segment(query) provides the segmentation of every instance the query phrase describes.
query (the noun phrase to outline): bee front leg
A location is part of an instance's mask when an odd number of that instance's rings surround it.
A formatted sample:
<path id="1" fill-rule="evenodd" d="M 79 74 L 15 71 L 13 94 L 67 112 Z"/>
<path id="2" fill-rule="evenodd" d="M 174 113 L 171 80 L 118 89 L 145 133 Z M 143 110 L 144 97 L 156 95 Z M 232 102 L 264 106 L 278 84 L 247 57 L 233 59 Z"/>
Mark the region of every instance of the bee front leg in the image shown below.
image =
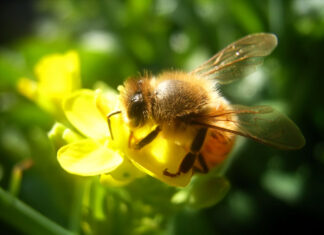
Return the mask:
<path id="1" fill-rule="evenodd" d="M 156 128 L 145 137 L 143 139 L 136 143 L 135 144 L 133 147 L 134 149 L 138 150 L 142 148 L 146 145 L 152 142 L 156 137 L 161 130 L 160 126 L 157 126 Z M 133 138 L 133 135 L 132 132 L 130 138 Z M 130 143 L 130 140 L 129 141 Z"/>
<path id="2" fill-rule="evenodd" d="M 191 169 L 193 168 L 195 161 L 197 157 L 200 158 L 199 154 L 201 154 L 199 152 L 204 142 L 207 132 L 207 128 L 203 128 L 198 131 L 198 132 L 193 141 L 190 148 L 190 152 L 185 156 L 181 163 L 177 172 L 175 173 L 170 173 L 166 168 L 163 172 L 163 174 L 170 177 L 174 177 L 178 176 L 182 173 L 186 173 Z"/>

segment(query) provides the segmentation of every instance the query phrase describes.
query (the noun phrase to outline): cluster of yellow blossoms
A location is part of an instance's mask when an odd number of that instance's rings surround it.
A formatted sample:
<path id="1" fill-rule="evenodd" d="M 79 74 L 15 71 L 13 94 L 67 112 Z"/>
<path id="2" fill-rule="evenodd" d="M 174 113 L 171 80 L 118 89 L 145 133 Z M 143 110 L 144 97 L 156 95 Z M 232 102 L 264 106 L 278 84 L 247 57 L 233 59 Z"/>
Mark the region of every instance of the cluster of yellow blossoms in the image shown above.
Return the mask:
<path id="1" fill-rule="evenodd" d="M 119 96 L 117 92 L 106 86 L 93 90 L 81 88 L 79 55 L 73 51 L 63 54 L 55 54 L 44 57 L 35 67 L 36 81 L 25 78 L 21 78 L 18 84 L 19 92 L 37 103 L 44 109 L 50 112 L 60 121 L 55 124 L 49 133 L 50 137 L 58 147 L 57 158 L 61 166 L 70 173 L 85 176 L 100 175 L 103 183 L 115 185 L 123 185 L 137 178 L 148 174 L 170 185 L 177 186 L 186 186 L 191 179 L 192 171 L 174 178 L 163 175 L 163 170 L 167 168 L 176 171 L 185 153 L 183 148 L 159 136 L 149 145 L 140 150 L 134 150 L 128 147 L 129 130 L 128 126 L 124 121 L 122 115 L 117 115 L 111 118 L 114 135 L 114 140 L 110 139 L 106 116 L 112 111 L 120 109 Z M 151 131 L 154 126 L 147 125 L 134 133 L 138 139 Z"/>
<path id="2" fill-rule="evenodd" d="M 17 86 L 19 92 L 53 115 L 57 121 L 49 132 L 49 137 L 57 150 L 57 159 L 62 168 L 70 173 L 82 176 L 92 176 L 99 175 L 101 183 L 108 186 L 122 186 L 129 183 L 138 178 L 147 175 L 152 176 L 169 185 L 180 187 L 189 186 L 175 192 L 171 200 L 175 204 L 186 203 L 195 207 L 206 207 L 216 204 L 225 196 L 229 189 L 229 182 L 219 173 L 214 174 L 202 175 L 191 180 L 193 175 L 191 171 L 176 177 L 170 177 L 163 174 L 164 169 L 168 169 L 173 172 L 177 170 L 186 153 L 182 147 L 169 140 L 158 135 L 153 142 L 139 150 L 134 150 L 128 146 L 130 130 L 122 115 L 116 115 L 111 118 L 114 140 L 110 136 L 107 121 L 107 116 L 111 111 L 120 110 L 119 94 L 101 82 L 97 89 L 81 89 L 80 63 L 78 54 L 73 50 L 64 54 L 54 54 L 46 56 L 39 61 L 35 67 L 36 81 L 26 78 L 19 79 Z M 154 124 L 148 124 L 133 133 L 134 138 L 141 139 L 155 128 Z M 124 89 L 120 85 L 119 90 Z"/>

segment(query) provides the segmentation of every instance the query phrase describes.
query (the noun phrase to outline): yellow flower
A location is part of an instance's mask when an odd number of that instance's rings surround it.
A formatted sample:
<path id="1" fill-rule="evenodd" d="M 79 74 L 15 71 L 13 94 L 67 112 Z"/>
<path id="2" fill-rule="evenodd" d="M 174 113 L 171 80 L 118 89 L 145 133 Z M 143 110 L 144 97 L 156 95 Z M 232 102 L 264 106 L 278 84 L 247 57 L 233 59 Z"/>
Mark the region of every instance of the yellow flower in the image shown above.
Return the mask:
<path id="1" fill-rule="evenodd" d="M 112 127 L 115 136 L 114 140 L 110 139 L 106 117 L 109 112 L 120 109 L 118 94 L 110 90 L 102 95 L 91 90 L 80 90 L 81 85 L 80 74 L 80 64 L 78 54 L 74 51 L 70 51 L 64 54 L 52 54 L 41 59 L 35 66 L 36 81 L 26 78 L 21 78 L 17 85 L 19 92 L 36 103 L 45 110 L 53 114 L 59 120 L 69 121 L 73 128 L 68 128 L 60 124 L 55 124 L 49 135 L 59 148 L 58 155 L 58 160 L 64 169 L 71 173 L 86 176 L 101 175 L 101 181 L 105 184 L 123 185 L 138 177 L 142 176 L 144 172 L 168 184 L 178 186 L 184 186 L 188 184 L 192 175 L 191 171 L 174 178 L 163 175 L 163 170 L 167 168 L 171 171 L 176 171 L 186 153 L 183 148 L 170 141 L 159 136 L 149 145 L 140 150 L 129 149 L 128 142 L 130 131 L 122 115 L 111 117 Z M 149 124 L 133 133 L 136 139 L 144 138 L 155 126 Z"/>
<path id="2" fill-rule="evenodd" d="M 128 145 L 128 141 L 130 133 L 129 127 L 124 120 L 122 115 L 116 115 L 111 118 L 114 139 L 112 140 L 109 133 L 106 117 L 109 112 L 120 109 L 119 96 L 114 91 L 102 92 L 82 89 L 73 93 L 64 100 L 63 109 L 66 117 L 75 129 L 77 129 L 84 137 L 80 139 L 76 138 L 71 138 L 76 140 L 60 148 L 57 155 L 58 161 L 65 170 L 71 173 L 85 176 L 102 175 L 101 180 L 104 183 L 119 185 L 126 183 L 143 175 L 144 172 L 170 185 L 177 186 L 184 186 L 188 184 L 192 175 L 191 171 L 176 177 L 165 176 L 163 172 L 166 168 L 172 171 L 176 171 L 186 153 L 184 149 L 173 142 L 166 139 L 159 135 L 153 142 L 139 150 L 132 149 Z M 135 131 L 134 134 L 135 139 L 139 139 L 151 131 L 155 126 L 149 124 L 144 127 Z"/>
<path id="3" fill-rule="evenodd" d="M 35 73 L 37 81 L 26 78 L 20 78 L 17 85 L 18 91 L 28 98 L 34 101 L 44 109 L 47 111 L 56 115 L 61 115 L 61 102 L 66 96 L 75 90 L 80 89 L 81 85 L 80 74 L 80 64 L 78 54 L 74 51 L 70 51 L 65 54 L 54 54 L 43 57 L 35 66 Z"/>
<path id="4" fill-rule="evenodd" d="M 184 187 L 191 181 L 190 186 L 178 191 L 171 200 L 176 204 L 185 203 L 198 208 L 213 205 L 223 198 L 228 190 L 229 184 L 224 177 L 220 176 L 218 173 L 203 177 L 196 177 L 191 182 L 192 170 L 187 173 L 174 177 L 165 176 L 163 172 L 166 168 L 171 172 L 176 172 L 184 157 L 187 153 L 184 148 L 176 144 L 174 140 L 168 140 L 159 135 L 149 144 L 145 146 L 140 150 L 136 150 L 129 147 L 130 128 L 124 118 L 124 114 L 111 117 L 112 129 L 114 140 L 110 136 L 106 118 L 109 113 L 121 109 L 118 94 L 105 85 L 100 84 L 105 92 L 81 89 L 79 56 L 76 52 L 72 51 L 63 54 L 54 54 L 42 58 L 35 67 L 36 81 L 26 78 L 21 78 L 17 85 L 19 92 L 36 103 L 41 107 L 66 124 L 56 123 L 48 134 L 58 151 L 57 156 L 58 162 L 67 172 L 83 176 L 91 176 L 100 175 L 100 182 L 105 185 L 114 186 L 121 186 L 147 174 L 156 178 L 170 185 Z M 157 127 L 153 123 L 148 123 L 143 127 L 133 131 L 133 140 L 140 140 Z"/>

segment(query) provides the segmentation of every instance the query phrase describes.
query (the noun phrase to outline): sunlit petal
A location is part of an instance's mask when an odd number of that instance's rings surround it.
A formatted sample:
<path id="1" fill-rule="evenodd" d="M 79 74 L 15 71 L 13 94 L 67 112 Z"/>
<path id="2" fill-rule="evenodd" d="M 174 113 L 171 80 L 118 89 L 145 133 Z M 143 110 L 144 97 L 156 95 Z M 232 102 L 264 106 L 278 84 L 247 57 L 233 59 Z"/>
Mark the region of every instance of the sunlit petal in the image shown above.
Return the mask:
<path id="1" fill-rule="evenodd" d="M 105 119 L 109 113 L 115 111 L 120 110 L 119 97 L 116 91 L 111 89 L 105 89 L 104 91 L 100 89 L 97 89 L 95 92 L 95 102 L 98 109 Z"/>
<path id="2" fill-rule="evenodd" d="M 146 173 L 170 185 L 183 187 L 187 185 L 191 178 L 192 174 L 192 170 L 190 170 L 186 173 L 182 173 L 176 177 L 172 177 L 164 175 L 163 172 L 166 168 L 170 172 L 175 173 L 177 172 L 181 163 L 183 159 L 187 153 L 184 148 L 177 145 L 175 143 L 160 136 L 158 136 L 152 143 L 140 150 L 133 150 L 129 149 L 127 155 L 133 162 L 137 167 Z"/>
<path id="3" fill-rule="evenodd" d="M 108 174 L 104 174 L 100 176 L 100 183 L 105 186 L 110 187 L 120 187 L 129 184 L 132 180 L 133 179 L 123 180 L 119 180 L 113 177 L 112 175 Z"/>
<path id="4" fill-rule="evenodd" d="M 114 171 L 109 174 L 107 174 L 101 175 L 100 180 L 101 183 L 108 186 L 122 186 L 127 184 L 140 177 L 146 176 L 145 175 L 145 174 L 133 165 L 129 160 L 125 159 L 121 165 Z"/>
<path id="5" fill-rule="evenodd" d="M 71 51 L 63 55 L 59 54 L 55 54 L 47 56 L 41 59 L 35 68 L 35 73 L 39 81 L 39 95 L 42 97 L 50 97 L 54 100 L 61 100 L 64 96 L 81 87 L 79 58 L 77 52 Z"/>
<path id="6" fill-rule="evenodd" d="M 98 142 L 94 141 L 90 139 L 85 139 L 80 141 L 69 144 L 61 148 L 58 152 L 57 157 L 59 162 L 63 168 L 67 171 L 71 173 L 80 175 L 85 176 L 90 176 L 108 173 L 114 170 L 123 162 L 123 158 L 116 152 L 106 147 L 102 144 Z"/>
<path id="7" fill-rule="evenodd" d="M 17 84 L 17 88 L 19 92 L 20 93 L 29 99 L 36 101 L 37 91 L 37 83 L 34 81 L 27 78 L 20 78 Z"/>
<path id="8" fill-rule="evenodd" d="M 63 104 L 63 109 L 66 116 L 71 123 L 81 132 L 86 136 L 95 139 L 101 139 L 109 136 L 107 123 L 105 119 L 98 109 L 96 105 L 95 96 L 95 92 L 91 90 L 82 89 L 84 90 L 79 90 L 75 92 L 66 99 Z"/>

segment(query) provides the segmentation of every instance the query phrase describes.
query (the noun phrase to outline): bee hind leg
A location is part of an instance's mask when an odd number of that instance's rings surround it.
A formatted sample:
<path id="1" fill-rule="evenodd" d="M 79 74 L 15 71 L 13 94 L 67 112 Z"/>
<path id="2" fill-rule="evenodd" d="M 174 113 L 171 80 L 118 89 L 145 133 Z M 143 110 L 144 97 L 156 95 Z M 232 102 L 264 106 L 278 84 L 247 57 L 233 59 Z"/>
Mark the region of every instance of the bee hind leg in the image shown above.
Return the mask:
<path id="1" fill-rule="evenodd" d="M 163 172 L 163 174 L 170 177 L 174 177 L 178 176 L 182 173 L 186 173 L 191 169 L 193 168 L 196 159 L 198 158 L 199 161 L 202 166 L 203 170 L 207 169 L 208 172 L 208 170 L 207 166 L 202 157 L 198 156 L 201 155 L 199 152 L 204 142 L 207 131 L 207 128 L 203 128 L 198 131 L 198 132 L 193 141 L 190 148 L 190 152 L 185 156 L 181 163 L 177 172 L 175 173 L 170 173 L 166 168 Z M 200 159 L 201 157 L 203 161 L 203 164 Z"/>
<path id="2" fill-rule="evenodd" d="M 201 168 L 195 166 L 194 168 L 195 172 L 201 173 L 205 174 L 209 172 L 209 169 L 203 156 L 200 152 L 198 156 L 198 161 L 201 167 Z"/>
<path id="3" fill-rule="evenodd" d="M 178 170 L 176 173 L 170 173 L 166 168 L 163 172 L 163 174 L 170 177 L 174 177 L 178 176 L 182 173 L 186 173 L 192 168 L 194 163 L 197 156 L 197 154 L 195 153 L 189 152 L 184 158 L 182 161 Z"/>

